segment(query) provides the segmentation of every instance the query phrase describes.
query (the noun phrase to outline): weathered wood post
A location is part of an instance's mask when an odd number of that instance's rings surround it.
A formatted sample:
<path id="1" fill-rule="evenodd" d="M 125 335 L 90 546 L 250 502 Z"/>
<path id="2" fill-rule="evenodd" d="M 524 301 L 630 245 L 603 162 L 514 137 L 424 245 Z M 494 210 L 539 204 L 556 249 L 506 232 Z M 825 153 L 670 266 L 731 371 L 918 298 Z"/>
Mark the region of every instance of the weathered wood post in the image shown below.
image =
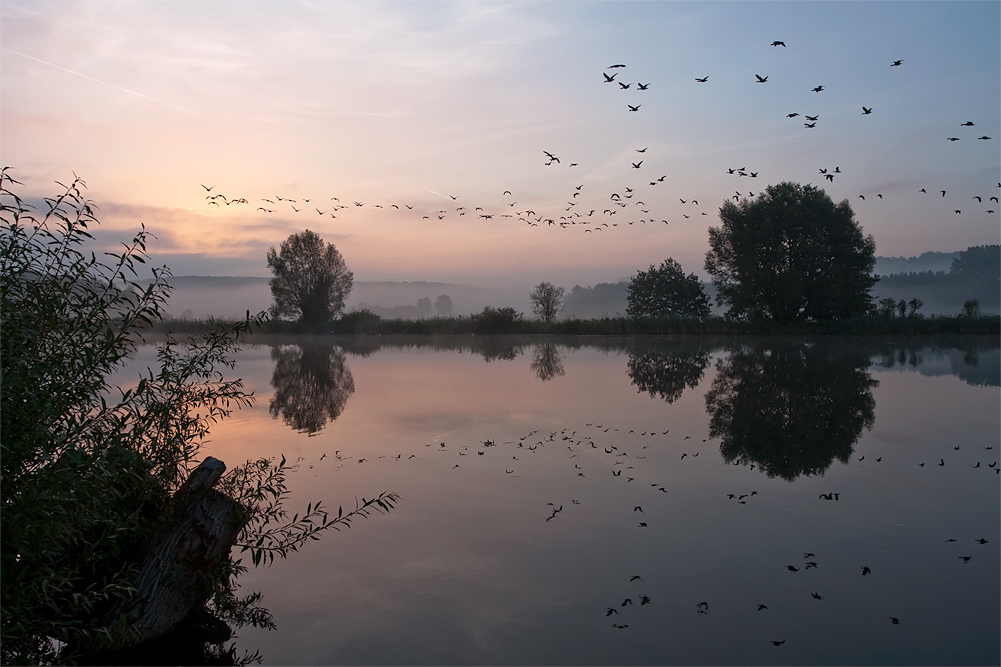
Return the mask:
<path id="1" fill-rule="evenodd" d="M 247 519 L 246 513 L 237 502 L 212 488 L 225 470 L 225 463 L 209 456 L 193 472 L 173 497 L 164 527 L 151 536 L 142 549 L 140 569 L 133 583 L 136 592 L 128 601 L 117 603 L 104 618 L 103 625 L 119 636 L 123 629 L 131 639 L 116 644 L 116 649 L 125 649 L 155 640 L 168 634 L 187 618 L 202 608 L 212 591 L 213 580 L 221 576 L 221 567 Z"/>

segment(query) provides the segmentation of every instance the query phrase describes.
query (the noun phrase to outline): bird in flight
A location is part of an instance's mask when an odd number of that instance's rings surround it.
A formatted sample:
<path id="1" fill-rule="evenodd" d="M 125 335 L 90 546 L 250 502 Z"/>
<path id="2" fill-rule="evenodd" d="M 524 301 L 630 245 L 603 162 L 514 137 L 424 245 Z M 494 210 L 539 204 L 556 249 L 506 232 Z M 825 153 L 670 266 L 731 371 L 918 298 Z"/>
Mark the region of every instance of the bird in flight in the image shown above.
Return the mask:
<path id="1" fill-rule="evenodd" d="M 811 90 L 814 92 L 821 92 L 824 88 L 824 86 L 823 85 L 819 85 Z"/>
<path id="2" fill-rule="evenodd" d="M 811 116 L 806 115 L 804 118 L 809 121 L 814 122 L 818 120 L 819 119 L 819 115 L 815 116 Z"/>
<path id="3" fill-rule="evenodd" d="M 786 47 L 786 44 L 782 41 L 780 41 L 776 40 L 771 43 L 771 46 L 775 47 L 778 46 Z"/>
<path id="4" fill-rule="evenodd" d="M 618 73 L 613 73 L 615 74 L 610 75 L 606 73 L 602 73 L 605 79 L 605 83 L 612 82 L 613 82 Z"/>
<path id="5" fill-rule="evenodd" d="M 896 60 L 891 64 L 891 68 L 892 67 L 900 66 L 903 61 L 902 59 L 900 60 Z"/>
<path id="6" fill-rule="evenodd" d="M 639 169 L 643 161 L 641 160 L 640 162 L 636 163 L 632 163 L 632 167 L 636 169 Z"/>
<path id="7" fill-rule="evenodd" d="M 627 105 L 629 109 L 629 111 L 638 111 L 641 105 L 631 106 L 633 105 Z"/>
<path id="8" fill-rule="evenodd" d="M 547 151 L 543 151 L 546 156 L 550 159 L 550 162 L 555 162 L 559 163 L 560 161 L 558 157 Z"/>
<path id="9" fill-rule="evenodd" d="M 707 76 L 703 78 L 697 78 L 695 79 L 697 82 L 704 83 L 708 81 L 709 76 Z"/>
<path id="10" fill-rule="evenodd" d="M 623 68 L 627 66 L 623 64 L 614 64 L 616 65 L 609 66 L 607 69 L 619 68 Z"/>
<path id="11" fill-rule="evenodd" d="M 867 108 L 863 106 L 862 107 L 863 115 L 867 115 L 871 114 L 872 110 L 872 108 Z"/>
<path id="12" fill-rule="evenodd" d="M 207 192 L 211 192 L 216 186 L 209 187 L 204 185 L 205 184 L 200 184 Z"/>
<path id="13" fill-rule="evenodd" d="M 633 84 L 629 83 L 626 83 L 618 82 L 618 85 L 620 85 L 620 89 L 628 89 Z"/>
<path id="14" fill-rule="evenodd" d="M 651 83 L 645 84 L 643 84 L 639 82 L 637 82 L 638 90 L 647 90 L 650 84 Z"/>
<path id="15" fill-rule="evenodd" d="M 968 121 L 960 125 L 966 127 L 971 127 L 975 125 L 972 121 Z"/>
<path id="16" fill-rule="evenodd" d="M 797 117 L 801 114 L 797 113 L 791 113 L 786 115 L 787 118 L 792 118 Z"/>
<path id="17" fill-rule="evenodd" d="M 755 74 L 757 84 L 758 83 L 763 83 L 767 82 L 768 76 L 763 77 L 759 76 L 761 75 Z"/>
<path id="18" fill-rule="evenodd" d="M 816 124 L 815 122 L 811 123 L 804 123 L 804 126 L 807 128 L 815 128 Z"/>

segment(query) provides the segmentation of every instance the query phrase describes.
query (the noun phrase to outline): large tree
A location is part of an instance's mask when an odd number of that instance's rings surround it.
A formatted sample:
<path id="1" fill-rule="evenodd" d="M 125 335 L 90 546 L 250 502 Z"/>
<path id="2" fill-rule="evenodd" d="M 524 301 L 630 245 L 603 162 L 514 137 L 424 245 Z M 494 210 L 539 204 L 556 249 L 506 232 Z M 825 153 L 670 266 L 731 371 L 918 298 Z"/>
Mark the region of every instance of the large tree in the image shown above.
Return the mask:
<path id="1" fill-rule="evenodd" d="M 706 254 L 705 267 L 718 291 L 717 302 L 729 306 L 728 315 L 742 319 L 807 320 L 839 319 L 862 315 L 870 308 L 869 290 L 876 281 L 872 274 L 875 261 L 875 244 L 872 236 L 864 235 L 847 200 L 837 204 L 822 190 L 810 185 L 783 182 L 769 187 L 754 200 L 742 199 L 739 204 L 728 201 L 720 208 L 721 227 L 709 229 L 710 250 Z"/>
<path id="2" fill-rule="evenodd" d="M 640 271 L 629 284 L 627 290 L 627 315 L 634 317 L 658 317 L 671 316 L 704 317 L 710 313 L 709 300 L 697 276 L 693 273 L 686 276 L 679 263 L 669 257 L 658 267 L 651 265 L 648 271 Z"/>
<path id="3" fill-rule="evenodd" d="M 552 322 L 563 308 L 565 301 L 565 288 L 556 286 L 550 282 L 544 281 L 535 286 L 530 295 L 533 311 L 540 319 L 547 323 Z"/>
<path id="4" fill-rule="evenodd" d="M 279 252 L 273 247 L 267 252 L 267 263 L 274 276 L 269 282 L 274 301 L 270 311 L 274 317 L 294 317 L 306 324 L 321 324 L 335 318 L 342 310 L 353 283 L 353 274 L 347 267 L 341 255 L 333 245 L 325 242 L 315 233 L 307 229 L 302 233 L 290 235 L 281 245 Z"/>

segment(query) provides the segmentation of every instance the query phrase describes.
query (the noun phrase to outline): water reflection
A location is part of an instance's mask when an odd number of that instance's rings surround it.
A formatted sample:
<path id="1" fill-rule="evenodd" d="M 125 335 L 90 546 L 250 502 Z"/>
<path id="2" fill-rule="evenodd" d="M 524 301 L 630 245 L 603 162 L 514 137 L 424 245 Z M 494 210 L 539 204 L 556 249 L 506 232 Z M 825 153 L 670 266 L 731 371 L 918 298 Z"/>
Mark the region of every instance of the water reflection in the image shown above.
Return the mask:
<path id="1" fill-rule="evenodd" d="M 709 350 L 699 347 L 693 348 L 675 347 L 657 349 L 629 355 L 627 367 L 629 377 L 640 392 L 646 391 L 653 397 L 658 396 L 670 404 L 679 399 L 686 387 L 693 389 L 697 387 L 709 362 Z"/>
<path id="2" fill-rule="evenodd" d="M 565 375 L 565 369 L 563 363 L 564 357 L 555 344 L 549 342 L 536 345 L 531 366 L 537 377 L 544 382 L 552 379 L 555 377 Z"/>
<path id="3" fill-rule="evenodd" d="M 745 465 L 755 465 L 770 477 L 780 477 L 790 481 L 801 475 L 822 475 L 835 459 L 847 464 L 864 427 L 871 430 L 875 417 L 875 401 L 871 389 L 879 384 L 867 371 L 871 360 L 862 348 L 820 343 L 777 342 L 755 344 L 734 349 L 729 357 L 717 362 L 717 375 L 706 397 L 707 412 L 710 418 L 710 437 L 721 437 L 720 451 L 726 464 L 740 461 Z"/>
<path id="4" fill-rule="evenodd" d="M 280 415 L 285 424 L 298 431 L 312 435 L 323 429 L 328 421 L 333 421 L 341 414 L 349 397 L 354 391 L 353 377 L 345 362 L 345 354 L 331 343 L 310 341 L 295 345 L 271 346 L 271 357 L 275 364 L 271 384 L 275 392 L 268 409 L 273 419 L 277 419 Z"/>

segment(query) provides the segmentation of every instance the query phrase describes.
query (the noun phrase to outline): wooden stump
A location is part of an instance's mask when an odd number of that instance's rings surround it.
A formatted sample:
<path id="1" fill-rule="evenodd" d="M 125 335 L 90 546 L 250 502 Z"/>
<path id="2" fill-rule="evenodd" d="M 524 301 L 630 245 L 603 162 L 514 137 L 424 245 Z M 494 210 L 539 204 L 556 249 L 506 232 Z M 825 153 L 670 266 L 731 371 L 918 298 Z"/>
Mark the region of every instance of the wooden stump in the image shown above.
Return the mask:
<path id="1" fill-rule="evenodd" d="M 209 456 L 193 472 L 173 497 L 166 526 L 151 537 L 142 549 L 143 559 L 133 585 L 137 592 L 126 602 L 117 603 L 105 617 L 102 625 L 121 637 L 120 630 L 127 630 L 132 640 L 118 643 L 119 647 L 144 643 L 167 635 L 183 621 L 203 607 L 213 589 L 213 581 L 222 576 L 221 567 L 247 519 L 245 511 L 234 500 L 212 488 L 225 470 L 225 463 Z"/>

